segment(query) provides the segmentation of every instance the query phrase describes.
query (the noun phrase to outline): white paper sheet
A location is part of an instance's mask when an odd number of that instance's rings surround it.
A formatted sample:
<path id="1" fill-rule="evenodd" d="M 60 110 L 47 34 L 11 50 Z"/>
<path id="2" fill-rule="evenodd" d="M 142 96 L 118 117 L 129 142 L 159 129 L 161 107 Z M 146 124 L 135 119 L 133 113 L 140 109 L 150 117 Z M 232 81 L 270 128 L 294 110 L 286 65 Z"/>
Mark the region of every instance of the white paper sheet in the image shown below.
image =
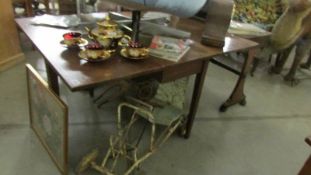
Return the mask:
<path id="1" fill-rule="evenodd" d="M 194 16 L 204 5 L 208 0 L 104 0 L 107 1 L 112 2 L 117 4 L 135 9 L 142 10 L 152 10 L 165 12 L 176 15 L 182 17 L 187 17 Z"/>
<path id="2" fill-rule="evenodd" d="M 32 24 L 39 25 L 43 25 L 59 27 L 67 28 L 77 26 L 79 25 L 81 21 L 79 17 L 76 15 L 71 15 L 57 16 L 45 14 L 44 15 L 38 16 L 35 17 L 31 20 Z"/>

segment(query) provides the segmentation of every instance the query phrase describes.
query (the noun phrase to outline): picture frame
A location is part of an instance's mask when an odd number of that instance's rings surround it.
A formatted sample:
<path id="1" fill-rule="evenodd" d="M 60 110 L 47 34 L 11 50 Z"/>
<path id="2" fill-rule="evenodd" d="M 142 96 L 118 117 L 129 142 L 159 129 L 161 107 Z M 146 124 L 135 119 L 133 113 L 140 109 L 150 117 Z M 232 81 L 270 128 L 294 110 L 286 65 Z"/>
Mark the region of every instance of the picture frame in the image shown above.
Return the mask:
<path id="1" fill-rule="evenodd" d="M 30 64 L 26 64 L 27 85 L 28 91 L 29 112 L 30 118 L 30 125 L 32 129 L 35 133 L 43 146 L 48 153 L 50 157 L 57 167 L 61 174 L 65 175 L 68 171 L 68 108 L 66 104 L 49 88 L 48 84 Z"/>

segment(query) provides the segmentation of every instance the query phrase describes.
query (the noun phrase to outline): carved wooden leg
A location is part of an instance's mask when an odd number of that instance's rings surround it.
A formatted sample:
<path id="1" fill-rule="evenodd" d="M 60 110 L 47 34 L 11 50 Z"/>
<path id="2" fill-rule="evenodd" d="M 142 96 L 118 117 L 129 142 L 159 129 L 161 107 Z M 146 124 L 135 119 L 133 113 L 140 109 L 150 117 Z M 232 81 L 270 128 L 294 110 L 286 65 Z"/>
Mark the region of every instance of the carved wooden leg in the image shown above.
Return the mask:
<path id="1" fill-rule="evenodd" d="M 91 98 L 95 97 L 94 96 L 94 89 L 91 89 L 88 91 Z"/>
<path id="2" fill-rule="evenodd" d="M 46 12 L 49 13 L 50 13 L 49 0 L 44 0 L 44 2 L 43 2 L 46 9 Z"/>
<path id="3" fill-rule="evenodd" d="M 307 62 L 301 65 L 301 68 L 306 69 L 310 69 L 311 65 L 311 52 L 309 53 L 310 55 L 307 61 Z"/>
<path id="4" fill-rule="evenodd" d="M 58 77 L 56 73 L 47 62 L 45 62 L 47 74 L 48 79 L 48 83 L 50 87 L 55 93 L 55 94 L 59 96 L 60 94 L 59 90 Z"/>
<path id="5" fill-rule="evenodd" d="M 270 68 L 269 73 L 274 74 L 280 74 L 283 69 L 284 66 L 292 50 L 295 45 L 292 45 L 292 46 L 286 49 L 285 50 L 280 52 L 279 54 L 276 62 L 275 65 Z"/>
<path id="6" fill-rule="evenodd" d="M 220 112 L 224 112 L 228 109 L 227 108 L 235 104 L 239 103 L 242 105 L 246 105 L 246 97 L 244 93 L 244 87 L 246 78 L 254 59 L 254 54 L 255 56 L 256 49 L 250 49 L 248 53 L 248 57 L 247 58 L 244 62 L 243 67 L 238 80 L 234 89 L 231 94 L 231 95 L 227 101 L 223 104 L 221 106 L 219 110 Z"/>
<path id="7" fill-rule="evenodd" d="M 27 15 L 28 17 L 33 16 L 32 4 L 32 0 L 25 0 L 26 4 L 26 9 Z"/>
<path id="8" fill-rule="evenodd" d="M 282 71 L 274 71 L 275 67 L 278 67 L 276 66 L 280 65 L 280 61 L 282 60 L 284 54 L 282 53 L 284 52 L 280 52 L 276 53 L 276 59 L 274 65 L 275 66 L 273 66 L 269 69 L 269 73 L 272 74 L 277 74 L 281 72 Z M 283 70 L 283 66 L 281 66 L 282 68 Z"/>
<path id="9" fill-rule="evenodd" d="M 254 77 L 254 74 L 259 64 L 260 59 L 258 58 L 254 58 L 252 68 L 250 73 L 252 77 L 253 75 Z"/>
<path id="10" fill-rule="evenodd" d="M 284 78 L 284 80 L 290 82 L 292 86 L 297 85 L 299 82 L 295 77 L 296 72 L 298 67 L 299 67 L 301 60 L 310 53 L 311 45 L 311 38 L 309 39 L 305 39 L 305 40 L 298 43 L 297 46 L 296 53 L 293 64 L 292 65 L 289 72 L 288 73 Z"/>
<path id="11" fill-rule="evenodd" d="M 298 175 L 309 175 L 311 171 L 311 155 L 305 163 L 303 167 L 300 171 Z"/>
<path id="12" fill-rule="evenodd" d="M 194 86 L 194 90 L 192 96 L 191 104 L 190 106 L 190 110 L 187 118 L 185 131 L 184 138 L 189 138 L 194 120 L 197 110 L 203 87 L 206 73 L 208 68 L 209 61 L 204 61 L 201 70 L 201 72 L 196 75 L 195 83 Z"/>

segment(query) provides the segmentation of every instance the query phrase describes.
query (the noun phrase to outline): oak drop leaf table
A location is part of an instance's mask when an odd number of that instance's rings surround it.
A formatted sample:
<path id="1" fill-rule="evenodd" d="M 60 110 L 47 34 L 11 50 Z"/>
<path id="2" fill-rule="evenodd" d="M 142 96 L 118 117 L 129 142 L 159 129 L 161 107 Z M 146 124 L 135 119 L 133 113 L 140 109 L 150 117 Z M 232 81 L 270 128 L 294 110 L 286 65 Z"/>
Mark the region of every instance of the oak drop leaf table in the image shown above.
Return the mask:
<path id="1" fill-rule="evenodd" d="M 114 57 L 99 64 L 89 63 L 79 58 L 77 50 L 69 50 L 60 45 L 63 33 L 69 32 L 69 30 L 44 26 L 32 25 L 31 22 L 32 18 L 20 18 L 15 20 L 19 28 L 23 31 L 33 44 L 43 56 L 46 64 L 49 87 L 59 96 L 59 91 L 58 76 L 66 84 L 71 91 L 80 91 L 93 89 L 108 82 L 134 78 L 144 76 L 151 76 L 163 82 L 167 82 L 191 75 L 196 75 L 191 103 L 186 125 L 186 131 L 184 137 L 188 138 L 190 134 L 197 110 L 209 62 L 213 57 L 227 53 L 253 49 L 259 45 L 255 42 L 238 37 L 227 37 L 225 41 L 225 46 L 221 48 L 210 47 L 200 44 L 201 35 L 204 28 L 204 22 L 188 19 L 182 19 L 178 25 L 178 28 L 192 33 L 191 39 L 195 41 L 188 53 L 178 62 L 172 62 L 152 57 L 142 61 L 130 61 L 123 58 L 117 54 Z M 238 81 L 237 86 L 244 86 L 244 81 Z M 238 95 L 244 95 L 243 90 L 238 92 L 232 92 Z M 246 78 L 240 75 L 241 80 Z"/>

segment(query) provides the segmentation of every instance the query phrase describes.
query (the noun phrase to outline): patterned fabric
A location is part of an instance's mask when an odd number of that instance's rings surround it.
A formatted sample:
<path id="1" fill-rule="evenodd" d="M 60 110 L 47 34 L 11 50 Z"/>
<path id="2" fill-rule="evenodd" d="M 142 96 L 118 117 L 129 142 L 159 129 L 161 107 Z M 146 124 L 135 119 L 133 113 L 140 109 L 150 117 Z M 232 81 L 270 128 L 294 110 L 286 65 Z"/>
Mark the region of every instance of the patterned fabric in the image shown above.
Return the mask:
<path id="1" fill-rule="evenodd" d="M 155 96 L 155 99 L 157 99 L 169 104 L 179 109 L 184 110 L 186 98 L 186 91 L 188 86 L 189 78 L 190 77 L 186 77 L 167 83 L 160 84 L 157 92 Z"/>
<path id="2" fill-rule="evenodd" d="M 246 23 L 252 23 L 257 25 L 262 28 L 267 29 L 271 28 L 273 25 L 281 15 L 284 10 L 286 7 L 286 1 L 282 0 L 234 0 L 235 5 L 234 7 L 233 16 L 233 20 L 234 20 Z"/>

